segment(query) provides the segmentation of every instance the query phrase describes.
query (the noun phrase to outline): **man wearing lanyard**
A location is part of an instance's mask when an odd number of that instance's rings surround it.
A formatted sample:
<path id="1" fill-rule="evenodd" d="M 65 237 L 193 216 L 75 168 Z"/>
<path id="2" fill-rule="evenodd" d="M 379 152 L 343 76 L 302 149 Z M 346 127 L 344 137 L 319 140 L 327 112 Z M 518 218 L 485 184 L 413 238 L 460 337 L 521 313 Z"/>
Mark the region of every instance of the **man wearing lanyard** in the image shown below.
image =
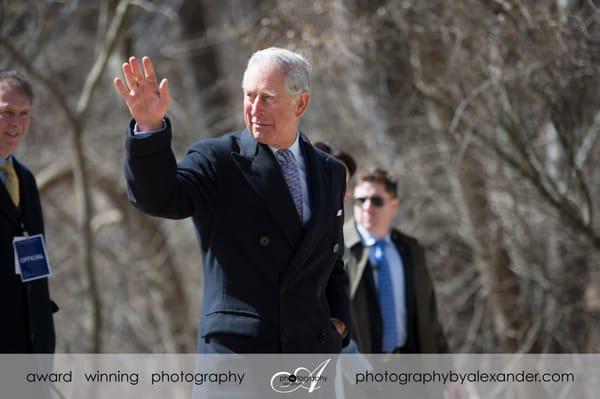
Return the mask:
<path id="1" fill-rule="evenodd" d="M 49 271 L 43 240 L 44 227 L 39 195 L 34 177 L 31 172 L 16 159 L 13 153 L 27 132 L 30 124 L 33 95 L 31 85 L 16 71 L 0 71 L 0 267 L 0 302 L 3 306 L 1 318 L 4 328 L 0 329 L 0 353 L 53 353 L 55 348 L 55 336 L 52 313 L 59 308 L 50 300 L 47 279 Z"/>
<path id="2" fill-rule="evenodd" d="M 350 292 L 353 321 L 352 337 L 362 353 L 442 353 L 447 351 L 447 344 L 437 316 L 435 295 L 430 277 L 425 265 L 424 250 L 415 240 L 390 226 L 399 206 L 396 183 L 385 170 L 378 169 L 359 178 L 354 190 L 354 221 L 343 226 L 346 244 L 356 262 L 348 262 L 348 272 L 350 280 Z"/>

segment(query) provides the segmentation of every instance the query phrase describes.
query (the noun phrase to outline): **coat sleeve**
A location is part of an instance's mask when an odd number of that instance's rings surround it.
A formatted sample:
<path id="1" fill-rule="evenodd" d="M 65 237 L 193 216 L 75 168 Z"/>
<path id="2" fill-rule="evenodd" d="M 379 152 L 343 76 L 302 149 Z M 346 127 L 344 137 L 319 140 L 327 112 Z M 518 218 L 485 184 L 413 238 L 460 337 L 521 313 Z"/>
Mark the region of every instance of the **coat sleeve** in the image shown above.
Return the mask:
<path id="1" fill-rule="evenodd" d="M 137 208 L 150 215 L 174 219 L 184 218 L 194 215 L 204 215 L 210 209 L 216 195 L 216 159 L 209 147 L 204 145 L 200 142 L 195 144 L 188 152 L 184 159 L 178 165 L 172 152 L 171 143 L 172 134 L 170 121 L 166 118 L 165 128 L 157 132 L 134 135 L 133 130 L 136 121 L 131 121 L 127 134 L 126 148 L 125 175 L 127 183 L 129 200 Z"/>
<path id="2" fill-rule="evenodd" d="M 436 297 L 433 282 L 427 270 L 425 260 L 425 253 L 424 248 L 420 245 L 416 245 L 415 264 L 419 264 L 423 265 L 423 278 L 426 282 L 419 288 L 428 293 L 426 300 L 426 308 L 422 309 L 423 311 L 427 312 L 426 316 L 429 323 L 429 333 L 431 337 L 431 340 L 427 346 L 422 348 L 422 352 L 427 353 L 448 353 L 448 345 L 442 326 L 439 321 L 438 314 Z M 420 315 L 421 317 L 425 317 L 425 315 Z"/>

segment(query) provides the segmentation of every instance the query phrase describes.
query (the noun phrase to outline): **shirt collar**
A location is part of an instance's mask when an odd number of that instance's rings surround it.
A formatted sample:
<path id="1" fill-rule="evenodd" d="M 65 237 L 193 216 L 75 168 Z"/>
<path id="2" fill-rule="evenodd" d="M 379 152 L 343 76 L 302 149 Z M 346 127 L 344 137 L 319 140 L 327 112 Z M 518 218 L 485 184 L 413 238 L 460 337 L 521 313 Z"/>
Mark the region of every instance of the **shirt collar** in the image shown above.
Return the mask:
<path id="1" fill-rule="evenodd" d="M 356 224 L 357 230 L 365 246 L 370 247 L 374 245 L 377 240 L 380 240 L 376 236 L 371 233 L 366 229 L 358 223 Z M 392 244 L 391 237 L 391 233 L 390 235 L 389 231 L 383 239 L 387 244 Z"/>
<path id="2" fill-rule="evenodd" d="M 299 140 L 299 134 L 297 133 L 294 141 L 291 146 L 287 148 L 287 149 L 291 151 L 296 161 L 297 162 L 302 159 L 301 156 Z M 269 145 L 269 147 L 272 151 L 275 155 L 279 149 Z"/>

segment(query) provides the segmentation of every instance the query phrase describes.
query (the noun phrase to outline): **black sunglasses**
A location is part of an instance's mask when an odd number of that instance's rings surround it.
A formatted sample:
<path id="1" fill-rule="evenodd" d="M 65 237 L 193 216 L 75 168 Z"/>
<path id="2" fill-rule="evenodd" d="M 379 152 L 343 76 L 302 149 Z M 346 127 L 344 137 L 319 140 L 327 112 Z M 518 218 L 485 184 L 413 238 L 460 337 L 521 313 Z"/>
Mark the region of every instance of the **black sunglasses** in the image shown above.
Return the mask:
<path id="1" fill-rule="evenodd" d="M 384 206 L 385 201 L 383 197 L 378 195 L 373 195 L 375 196 L 365 197 L 355 197 L 354 200 L 355 205 L 362 206 L 369 199 L 372 205 L 373 206 L 377 208 L 380 208 Z"/>

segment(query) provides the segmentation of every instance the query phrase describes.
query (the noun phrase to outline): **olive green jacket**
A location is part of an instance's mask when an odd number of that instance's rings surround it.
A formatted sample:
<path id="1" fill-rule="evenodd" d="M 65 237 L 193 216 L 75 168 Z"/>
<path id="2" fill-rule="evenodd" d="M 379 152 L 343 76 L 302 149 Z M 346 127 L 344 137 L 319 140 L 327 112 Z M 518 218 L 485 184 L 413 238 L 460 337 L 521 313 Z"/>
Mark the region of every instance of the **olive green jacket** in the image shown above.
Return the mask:
<path id="1" fill-rule="evenodd" d="M 393 229 L 390 236 L 403 260 L 406 285 L 405 289 L 407 310 L 407 342 L 404 350 L 413 353 L 444 353 L 448 351 L 447 344 L 442 328 L 438 320 L 436 301 L 432 282 L 426 267 L 423 247 L 413 238 Z M 381 316 L 376 289 L 373 281 L 368 249 L 364 247 L 354 222 L 350 221 L 344 225 L 344 234 L 346 247 L 345 256 L 346 267 L 349 279 L 349 294 L 351 302 L 352 325 L 351 330 L 352 337 L 358 345 L 360 351 L 364 353 L 382 353 L 382 347 L 381 337 L 382 325 Z"/>

